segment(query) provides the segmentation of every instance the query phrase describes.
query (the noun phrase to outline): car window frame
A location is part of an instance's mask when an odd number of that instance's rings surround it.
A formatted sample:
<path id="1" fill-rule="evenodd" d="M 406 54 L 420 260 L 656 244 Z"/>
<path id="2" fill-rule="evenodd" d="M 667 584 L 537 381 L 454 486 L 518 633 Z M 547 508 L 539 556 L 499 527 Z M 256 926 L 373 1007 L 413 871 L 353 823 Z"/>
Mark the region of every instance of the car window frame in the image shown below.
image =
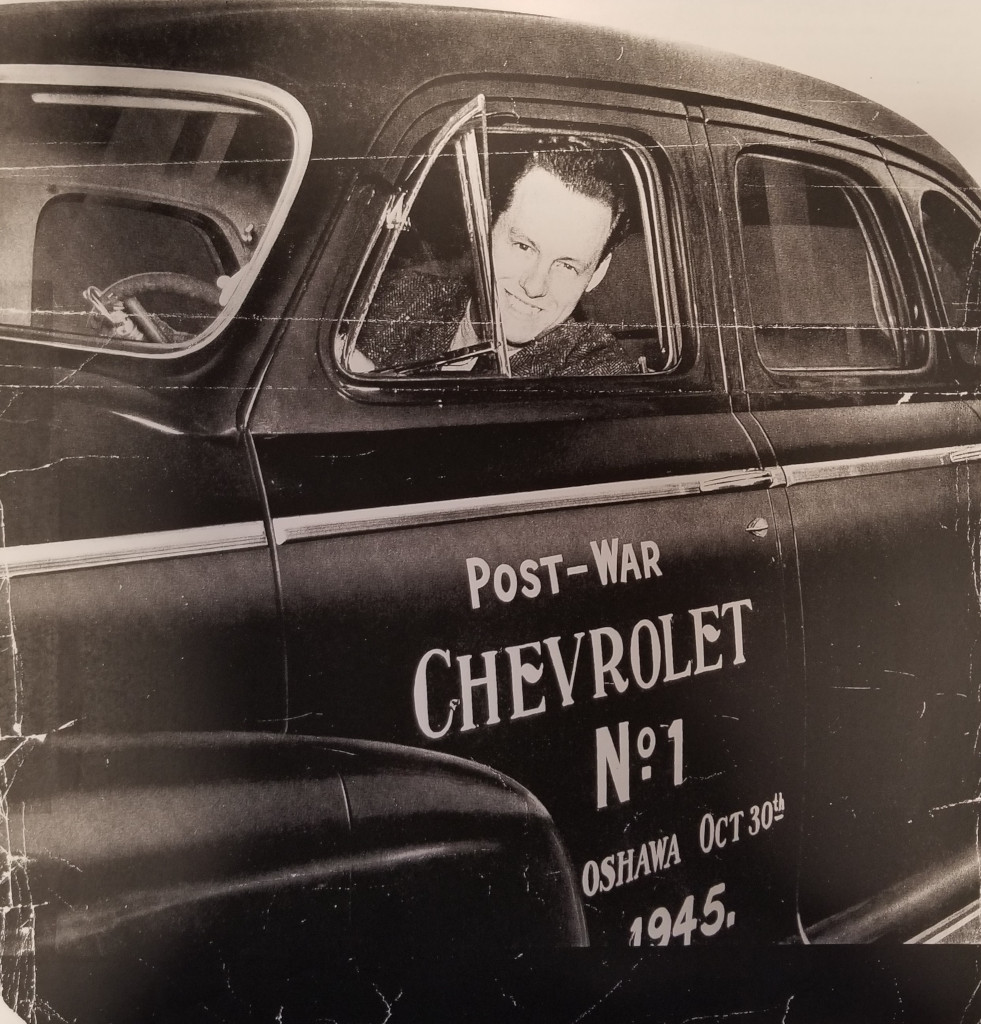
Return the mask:
<path id="1" fill-rule="evenodd" d="M 941 197 L 973 224 L 978 235 L 972 251 L 972 266 L 968 273 L 966 282 L 969 295 L 972 280 L 977 283 L 981 282 L 981 213 L 964 203 L 957 201 L 956 197 L 936 183 L 923 179 L 927 187 L 922 189 L 918 195 L 916 215 L 924 249 L 926 268 L 936 296 L 937 311 L 943 319 L 945 327 L 948 331 L 956 333 L 960 331 L 977 329 L 951 322 L 948 310 L 948 305 L 939 282 L 939 278 L 933 255 L 934 248 L 931 244 L 927 234 L 923 206 L 923 201 L 928 194 L 935 194 Z M 962 319 L 968 318 L 966 308 Z"/>
<path id="2" fill-rule="evenodd" d="M 334 364 L 348 376 L 358 381 L 389 382 L 402 379 L 397 376 L 362 374 L 349 370 L 350 358 L 356 350 L 358 336 L 415 202 L 433 166 L 451 145 L 455 148 L 463 193 L 464 212 L 468 222 L 468 233 L 479 275 L 490 266 L 489 241 L 489 215 L 483 184 L 484 175 L 474 174 L 474 149 L 479 148 L 486 162 L 486 101 L 483 94 L 477 94 L 453 113 L 432 138 L 426 152 L 416 159 L 391 190 L 376 221 L 362 258 L 343 302 L 340 314 L 330 333 L 328 345 Z M 493 325 L 494 346 L 504 349 L 494 291 L 480 280 L 478 291 Z M 469 148 L 466 141 L 469 136 L 472 140 Z M 477 141 L 478 127 L 480 134 L 479 147 Z"/>
<path id="3" fill-rule="evenodd" d="M 150 68 L 46 64 L 0 64 L 0 88 L 7 85 L 113 90 L 123 96 L 134 93 L 143 96 L 178 94 L 189 101 L 233 103 L 261 109 L 277 116 L 290 132 L 293 148 L 291 160 L 265 228 L 250 259 L 230 280 L 223 295 L 224 304 L 208 327 L 187 344 L 161 348 L 148 345 L 139 349 L 107 344 L 104 338 L 89 343 L 63 335 L 41 336 L 29 327 L 0 323 L 0 341 L 145 361 L 170 361 L 189 356 L 211 345 L 231 324 L 242 307 L 285 224 L 308 167 L 313 147 L 313 129 L 310 117 L 301 102 L 284 89 L 260 80 L 234 76 Z"/>
<path id="4" fill-rule="evenodd" d="M 904 367 L 867 367 L 846 365 L 821 367 L 771 366 L 765 360 L 760 349 L 755 316 L 749 318 L 756 361 L 766 375 L 775 380 L 821 380 L 847 378 L 869 380 L 914 378 L 928 373 L 936 361 L 935 344 L 927 331 L 912 323 L 915 316 L 906 299 L 906 286 L 879 209 L 867 193 L 877 186 L 861 168 L 837 156 L 793 146 L 754 142 L 740 147 L 732 165 L 734 224 L 738 233 L 739 253 L 747 300 L 752 303 L 752 281 L 743 247 L 742 220 L 739 214 L 739 164 L 749 157 L 776 159 L 838 177 L 845 187 L 844 196 L 862 233 L 867 255 L 876 277 L 888 325 L 879 325 L 882 331 L 893 338 L 897 350 L 912 334 L 923 348 L 925 356 L 920 365 Z"/>
<path id="5" fill-rule="evenodd" d="M 927 192 L 936 192 L 951 203 L 981 230 L 981 210 L 970 193 L 935 168 L 910 159 L 907 155 L 887 152 L 887 162 L 903 200 L 910 229 L 914 236 L 916 257 L 924 283 L 924 290 L 931 321 L 931 332 L 943 340 L 954 380 L 974 391 L 978 385 L 978 343 L 979 331 L 977 327 L 962 328 L 950 323 L 944 298 L 936 273 L 923 219 L 922 198 Z M 964 357 L 964 338 L 975 354 L 973 358 Z"/>
<path id="6" fill-rule="evenodd" d="M 680 292 L 691 287 L 681 228 L 681 213 L 668 198 L 669 186 L 646 145 L 625 132 L 580 127 L 572 122 L 524 118 L 509 124 L 505 113 L 490 109 L 482 92 L 457 111 L 432 137 L 426 151 L 395 179 L 351 283 L 327 337 L 322 331 L 319 346 L 322 359 L 346 384 L 380 389 L 416 389 L 456 391 L 476 387 L 486 395 L 511 387 L 534 390 L 558 388 L 566 392 L 571 385 L 606 391 L 613 381 L 622 389 L 680 376 L 683 370 L 698 363 L 698 337 L 683 340 Z M 489 134 L 562 134 L 616 145 L 627 159 L 637 194 L 646 246 L 652 305 L 658 318 L 655 328 L 670 337 L 670 365 L 663 369 L 622 375 L 514 377 L 510 375 L 496 295 L 488 284 L 483 299 L 490 308 L 501 374 L 492 376 L 446 375 L 407 376 L 352 371 L 347 363 L 399 237 L 387 222 L 394 216 L 407 215 L 434 162 L 452 141 L 453 131 L 465 131 L 464 112 L 470 107 L 472 118 L 481 117 L 482 184 L 479 214 L 468 201 L 466 181 L 461 181 L 467 215 L 476 217 L 489 235 L 491 216 L 487 182 L 488 149 L 486 139 Z M 488 245 L 485 260 L 493 281 L 492 256 Z"/>

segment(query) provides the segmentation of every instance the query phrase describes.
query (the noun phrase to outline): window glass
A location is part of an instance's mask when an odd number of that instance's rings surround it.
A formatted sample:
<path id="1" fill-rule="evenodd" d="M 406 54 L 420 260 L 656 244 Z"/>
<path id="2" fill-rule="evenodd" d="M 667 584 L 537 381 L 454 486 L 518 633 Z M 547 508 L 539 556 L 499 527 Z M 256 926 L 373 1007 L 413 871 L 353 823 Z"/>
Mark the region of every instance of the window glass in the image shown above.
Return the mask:
<path id="1" fill-rule="evenodd" d="M 922 196 L 921 207 L 924 235 L 949 325 L 956 328 L 975 327 L 981 324 L 976 298 L 972 304 L 970 293 L 976 291 L 979 274 L 979 230 L 977 224 L 946 196 L 936 191 L 928 191 Z"/>
<path id="2" fill-rule="evenodd" d="M 492 129 L 488 134 L 487 180 L 482 184 L 490 212 L 489 251 L 494 273 L 494 305 L 482 302 L 476 283 L 474 225 L 476 212 L 467 205 L 466 166 L 451 148 L 436 158 L 420 188 L 376 288 L 347 364 L 349 370 L 380 376 L 478 375 L 532 377 L 629 375 L 670 370 L 678 363 L 677 327 L 669 329 L 667 306 L 653 285 L 651 216 L 643 190 L 645 166 L 626 143 L 565 133 L 547 134 Z M 496 308 L 500 327 L 495 331 L 492 314 L 481 311 Z M 483 179 L 485 163 L 480 159 L 477 171 Z"/>
<path id="3" fill-rule="evenodd" d="M 0 145 L 0 326 L 8 336 L 148 354 L 182 350 L 201 338 L 227 309 L 245 269 L 261 249 L 296 154 L 294 128 L 280 114 L 240 100 L 110 88 L 9 84 L 2 86 Z"/>
<path id="4" fill-rule="evenodd" d="M 870 241 L 869 216 L 861 201 L 861 186 L 836 173 L 782 158 L 749 154 L 739 160 L 737 183 L 743 253 L 758 349 L 764 365 L 772 369 L 898 369 L 910 359 L 891 327 L 890 312 L 880 271 Z"/>

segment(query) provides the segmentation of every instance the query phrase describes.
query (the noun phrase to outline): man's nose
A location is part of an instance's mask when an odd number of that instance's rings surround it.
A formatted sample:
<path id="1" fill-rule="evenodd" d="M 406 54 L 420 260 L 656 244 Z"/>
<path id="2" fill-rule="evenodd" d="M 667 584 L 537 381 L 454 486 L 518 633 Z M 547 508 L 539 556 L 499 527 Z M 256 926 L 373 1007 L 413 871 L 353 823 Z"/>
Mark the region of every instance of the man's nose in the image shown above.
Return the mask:
<path id="1" fill-rule="evenodd" d="M 529 297 L 541 297 L 546 293 L 548 285 L 547 277 L 548 269 L 543 260 L 535 259 L 527 268 L 520 281 L 523 289 Z"/>

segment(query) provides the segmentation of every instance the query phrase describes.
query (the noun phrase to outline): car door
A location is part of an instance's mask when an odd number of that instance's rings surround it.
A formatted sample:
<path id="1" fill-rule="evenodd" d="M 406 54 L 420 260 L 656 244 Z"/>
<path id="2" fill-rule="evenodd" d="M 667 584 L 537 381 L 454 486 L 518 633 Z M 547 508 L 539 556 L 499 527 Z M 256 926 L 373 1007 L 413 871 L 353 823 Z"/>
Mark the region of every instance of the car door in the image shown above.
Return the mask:
<path id="1" fill-rule="evenodd" d="M 770 476 L 730 407 L 714 308 L 713 275 L 702 210 L 702 184 L 682 104 L 664 99 L 560 87 L 553 83 L 476 81 L 438 84 L 416 95 L 391 118 L 359 172 L 346 207 L 266 376 L 249 428 L 257 450 L 274 525 L 287 631 L 290 729 L 400 742 L 460 754 L 511 775 L 546 805 L 571 853 L 593 941 L 608 944 L 669 945 L 793 935 L 801 703 L 787 656 L 782 560 L 787 524 L 769 498 Z M 390 266 L 410 246 L 415 261 L 433 257 L 452 235 L 481 267 L 489 226 L 486 171 L 502 154 L 522 154 L 548 137 L 562 149 L 597 143 L 616 152 L 633 177 L 635 223 L 617 255 L 635 254 L 605 296 L 591 295 L 592 311 L 636 356 L 638 373 L 610 376 L 521 378 L 507 373 L 443 372 L 436 363 L 373 374 L 355 356 Z M 488 287 L 472 304 L 487 306 L 493 336 L 495 293 Z"/>
<path id="2" fill-rule="evenodd" d="M 259 487 L 236 415 L 267 337 L 255 280 L 275 243 L 306 167 L 311 131 L 304 109 L 282 90 L 238 79 L 153 71 L 6 65 L 1 85 L 5 122 L 1 181 L 3 233 L 0 326 L 0 635 L 0 713 L 5 735 L 43 735 L 57 729 L 107 733 L 256 726 L 282 715 L 282 653 L 275 590 Z M 267 165 L 242 173 L 257 151 L 272 156 Z"/>
<path id="3" fill-rule="evenodd" d="M 868 940 L 888 933 L 909 938 L 973 898 L 978 684 L 973 655 L 978 631 L 972 531 L 968 514 L 970 465 L 978 456 L 978 421 L 961 395 L 957 373 L 923 294 L 924 277 L 892 178 L 874 145 L 820 126 L 803 127 L 775 116 L 709 108 L 704 110 L 726 230 L 721 239 L 733 254 L 735 319 L 740 325 L 746 408 L 771 442 L 793 519 L 806 659 L 807 703 L 805 811 L 799 912 L 810 939 L 830 941 Z"/>

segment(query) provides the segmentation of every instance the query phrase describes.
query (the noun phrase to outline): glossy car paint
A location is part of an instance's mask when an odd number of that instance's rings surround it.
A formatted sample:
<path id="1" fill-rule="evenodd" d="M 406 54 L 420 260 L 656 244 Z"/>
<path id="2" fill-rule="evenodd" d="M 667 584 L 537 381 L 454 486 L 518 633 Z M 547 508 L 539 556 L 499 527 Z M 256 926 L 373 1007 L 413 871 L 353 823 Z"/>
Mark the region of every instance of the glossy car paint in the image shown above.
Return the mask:
<path id="1" fill-rule="evenodd" d="M 916 190 L 938 180 L 979 217 L 957 162 L 898 116 L 822 83 L 751 62 L 530 18 L 384 7 L 52 5 L 3 11 L 3 61 L 133 65 L 262 79 L 291 93 L 312 118 L 312 159 L 283 228 L 234 322 L 213 343 L 178 360 L 144 360 L 1 340 L 0 501 L 8 569 L 1 592 L 10 655 L 2 661 L 5 740 L 19 751 L 10 806 L 68 843 L 71 793 L 139 821 L 160 840 L 160 807 L 197 808 L 214 833 L 181 826 L 122 870 L 119 828 L 104 827 L 79 849 L 56 851 L 32 896 L 31 926 L 49 977 L 124 941 L 227 943 L 257 913 L 249 899 L 191 902 L 195 883 L 218 889 L 241 874 L 237 859 L 246 836 L 288 909 L 256 949 L 283 941 L 306 899 L 278 872 L 307 871 L 342 846 L 354 872 L 376 839 L 361 842 L 340 783 L 356 776 L 377 804 L 386 853 L 365 890 L 344 878 L 314 940 L 334 950 L 406 935 L 420 894 L 446 861 L 423 855 L 418 872 L 398 857 L 415 842 L 428 849 L 477 835 L 497 854 L 470 877 L 468 851 L 448 855 L 461 877 L 489 878 L 502 903 L 482 902 L 475 915 L 503 945 L 651 942 L 649 921 L 662 906 L 674 925 L 687 903 L 697 920 L 669 937 L 670 945 L 913 938 L 978 898 L 969 865 L 977 831 L 977 372 L 949 346 L 919 237 Z M 348 375 L 334 360 L 335 335 L 389 196 L 434 132 L 478 93 L 494 117 L 620 134 L 648 148 L 675 217 L 670 251 L 693 356 L 676 375 L 579 381 L 373 380 Z M 881 191 L 885 233 L 912 314 L 908 328 L 935 338 L 923 372 L 895 375 L 773 373 L 762 365 L 754 338 L 733 184 L 736 157 L 746 146 L 796 151 L 867 175 Z M 52 865 L 60 855 L 84 866 L 88 922 L 69 951 L 64 916 L 40 906 L 37 891 L 69 884 Z M 99 1002 L 107 978 L 62 995 L 66 1007 L 114 1020 L 170 997 L 148 981 L 109 1010 Z M 531 864 L 557 865 L 553 890 L 531 901 L 510 936 L 502 908 Z M 453 791 L 454 820 L 412 809 L 413 772 Z M 497 596 L 478 574 L 530 562 L 533 595 Z M 291 810 L 265 830 L 250 814 L 279 785 Z M 629 670 L 631 640 L 658 638 L 660 669 Z M 449 908 L 424 910 L 435 942 L 473 941 L 473 928 L 447 939 Z M 10 979 L 33 966 L 33 949 L 4 949 Z M 490 793 L 514 795 L 509 825 L 495 812 Z M 117 911 L 138 894 L 149 911 L 136 923 Z M 298 993 L 316 990 L 316 975 L 297 968 Z M 608 666 L 618 636 L 625 645 L 618 678 Z M 213 984 L 218 962 L 200 966 L 202 992 Z M 619 543 L 612 577 L 597 565 Z M 179 872 L 154 869 L 175 849 Z"/>

